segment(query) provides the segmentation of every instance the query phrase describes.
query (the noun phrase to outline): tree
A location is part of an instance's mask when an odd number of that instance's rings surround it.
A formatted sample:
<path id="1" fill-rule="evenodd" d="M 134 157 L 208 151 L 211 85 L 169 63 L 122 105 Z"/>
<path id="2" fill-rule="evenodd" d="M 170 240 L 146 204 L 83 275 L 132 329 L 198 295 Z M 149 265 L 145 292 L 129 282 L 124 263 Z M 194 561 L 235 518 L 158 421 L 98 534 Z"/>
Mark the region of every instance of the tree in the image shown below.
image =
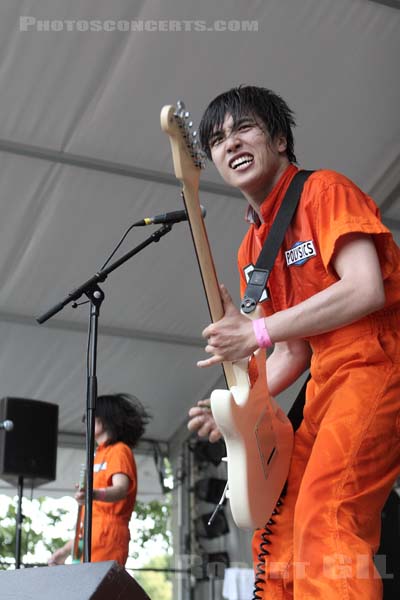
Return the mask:
<path id="1" fill-rule="evenodd" d="M 135 507 L 133 515 L 139 523 L 135 529 L 135 542 L 141 547 L 145 547 L 148 542 L 159 541 L 161 549 L 167 552 L 172 546 L 171 532 L 169 528 L 169 523 L 171 507 L 171 494 L 166 494 L 165 502 L 156 501 L 152 501 L 148 503 L 137 501 Z M 137 552 L 135 552 L 133 557 L 137 558 Z"/>
<path id="2" fill-rule="evenodd" d="M 34 500 L 22 499 L 22 511 L 24 515 L 21 534 L 21 560 L 23 564 L 45 564 L 48 556 L 73 536 L 71 519 L 76 518 L 76 511 L 59 506 L 62 501 L 42 497 Z M 147 503 L 137 502 L 133 516 L 134 522 L 134 540 L 137 550 L 132 549 L 131 556 L 138 559 L 140 549 L 156 542 L 162 552 L 166 554 L 170 551 L 172 543 L 169 528 L 170 506 L 170 495 L 166 494 L 165 502 L 154 501 Z M 16 499 L 0 496 L 1 501 L 0 510 L 0 568 L 7 568 L 15 563 L 16 537 Z M 68 498 L 68 507 L 75 507 L 75 503 L 72 498 Z M 55 505 L 57 508 L 49 508 L 49 503 Z"/>
<path id="3" fill-rule="evenodd" d="M 51 552 L 53 548 L 61 547 L 65 542 L 64 538 L 54 535 L 49 537 L 43 536 L 43 523 L 39 524 L 35 523 L 31 516 L 27 515 L 29 504 L 36 503 L 36 507 L 45 515 L 45 527 L 47 531 L 57 532 L 57 527 L 63 520 L 67 512 L 64 508 L 60 508 L 55 511 L 50 511 L 46 513 L 42 510 L 45 498 L 29 501 L 23 497 L 22 504 L 23 519 L 21 533 L 21 561 L 26 564 L 34 562 L 34 557 L 38 544 L 42 544 L 45 549 Z M 0 519 L 0 568 L 7 568 L 11 565 L 15 564 L 16 540 L 16 511 L 14 500 L 2 496 L 3 512 L 4 516 Z"/>

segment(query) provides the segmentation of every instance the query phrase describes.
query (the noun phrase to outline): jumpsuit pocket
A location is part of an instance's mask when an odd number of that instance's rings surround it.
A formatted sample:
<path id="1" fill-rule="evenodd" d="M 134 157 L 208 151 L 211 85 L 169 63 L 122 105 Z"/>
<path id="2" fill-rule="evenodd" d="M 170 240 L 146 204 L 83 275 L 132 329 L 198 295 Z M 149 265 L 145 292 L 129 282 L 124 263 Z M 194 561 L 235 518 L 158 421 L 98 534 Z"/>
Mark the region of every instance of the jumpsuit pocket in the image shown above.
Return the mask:
<path id="1" fill-rule="evenodd" d="M 387 362 L 391 363 L 393 376 L 391 378 L 391 386 L 396 388 L 397 386 L 398 393 L 397 397 L 398 399 L 397 403 L 399 407 L 395 420 L 395 424 L 394 431 L 397 438 L 400 438 L 400 336 L 397 331 L 388 330 L 380 333 L 377 337 L 381 351 Z"/>
<path id="2" fill-rule="evenodd" d="M 398 333 L 390 331 L 386 331 L 378 334 L 377 337 L 377 341 L 384 356 L 391 364 L 400 366 L 400 337 Z"/>

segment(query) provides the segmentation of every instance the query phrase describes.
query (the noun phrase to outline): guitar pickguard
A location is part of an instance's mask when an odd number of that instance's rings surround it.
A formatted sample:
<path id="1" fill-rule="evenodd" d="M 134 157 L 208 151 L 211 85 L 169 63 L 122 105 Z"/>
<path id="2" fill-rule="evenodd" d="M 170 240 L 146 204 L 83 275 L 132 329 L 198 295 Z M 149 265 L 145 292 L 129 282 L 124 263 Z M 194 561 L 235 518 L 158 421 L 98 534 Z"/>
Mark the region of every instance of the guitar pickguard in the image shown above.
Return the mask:
<path id="1" fill-rule="evenodd" d="M 272 461 L 276 459 L 277 455 L 277 439 L 273 427 L 272 422 L 269 416 L 266 407 L 261 414 L 255 426 L 254 434 L 256 439 L 259 455 L 263 468 L 264 478 L 267 479 L 271 469 Z"/>

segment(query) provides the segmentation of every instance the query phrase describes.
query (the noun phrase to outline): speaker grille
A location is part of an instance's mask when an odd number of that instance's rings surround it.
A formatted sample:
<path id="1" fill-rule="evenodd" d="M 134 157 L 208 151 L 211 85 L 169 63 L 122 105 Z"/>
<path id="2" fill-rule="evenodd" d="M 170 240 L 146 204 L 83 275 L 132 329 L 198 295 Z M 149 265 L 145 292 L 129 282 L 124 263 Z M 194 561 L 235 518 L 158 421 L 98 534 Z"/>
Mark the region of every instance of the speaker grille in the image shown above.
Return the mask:
<path id="1" fill-rule="evenodd" d="M 0 400 L 0 420 L 11 420 L 14 424 L 13 430 L 9 432 L 0 429 L 0 477 L 10 483 L 16 485 L 19 477 L 23 476 L 26 486 L 35 487 L 49 481 L 55 480 L 56 476 L 58 417 L 58 405 L 24 398 L 6 397 Z"/>

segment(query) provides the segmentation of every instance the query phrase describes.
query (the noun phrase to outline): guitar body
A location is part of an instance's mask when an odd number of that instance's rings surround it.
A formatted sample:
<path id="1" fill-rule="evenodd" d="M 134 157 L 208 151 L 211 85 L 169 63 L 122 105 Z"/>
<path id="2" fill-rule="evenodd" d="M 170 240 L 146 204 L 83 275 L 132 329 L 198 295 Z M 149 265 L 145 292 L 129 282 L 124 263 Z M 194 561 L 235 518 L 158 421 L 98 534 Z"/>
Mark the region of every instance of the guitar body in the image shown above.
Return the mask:
<path id="1" fill-rule="evenodd" d="M 257 376 L 250 387 L 250 382 L 240 383 L 229 390 L 214 390 L 211 396 L 211 407 L 214 418 L 224 438 L 227 450 L 227 461 L 230 505 L 234 521 L 239 527 L 251 529 L 264 527 L 273 511 L 284 486 L 288 472 L 293 443 L 293 429 L 285 414 L 279 406 L 268 394 L 267 387 L 265 361 L 265 352 L 261 350 L 254 355 Z M 233 369 L 244 369 L 244 365 L 238 366 L 234 364 Z M 238 374 L 238 381 L 242 380 L 242 374 Z"/>
<path id="2" fill-rule="evenodd" d="M 233 517 L 238 527 L 252 529 L 265 526 L 269 519 L 282 492 L 288 473 L 293 443 L 293 430 L 289 419 L 269 394 L 266 378 L 266 357 L 264 351 L 259 350 L 249 359 L 235 363 L 223 362 L 223 368 L 229 390 L 215 390 L 211 396 L 211 407 L 214 418 L 225 440 L 227 451 L 229 497 Z M 217 276 L 200 207 L 198 193 L 200 172 L 202 160 L 197 141 L 187 125 L 189 115 L 181 104 L 176 110 L 174 106 L 165 106 L 161 112 L 161 127 L 169 135 L 173 158 L 175 175 L 183 183 L 183 197 L 211 316 L 213 323 L 222 318 L 224 313 Z"/>

